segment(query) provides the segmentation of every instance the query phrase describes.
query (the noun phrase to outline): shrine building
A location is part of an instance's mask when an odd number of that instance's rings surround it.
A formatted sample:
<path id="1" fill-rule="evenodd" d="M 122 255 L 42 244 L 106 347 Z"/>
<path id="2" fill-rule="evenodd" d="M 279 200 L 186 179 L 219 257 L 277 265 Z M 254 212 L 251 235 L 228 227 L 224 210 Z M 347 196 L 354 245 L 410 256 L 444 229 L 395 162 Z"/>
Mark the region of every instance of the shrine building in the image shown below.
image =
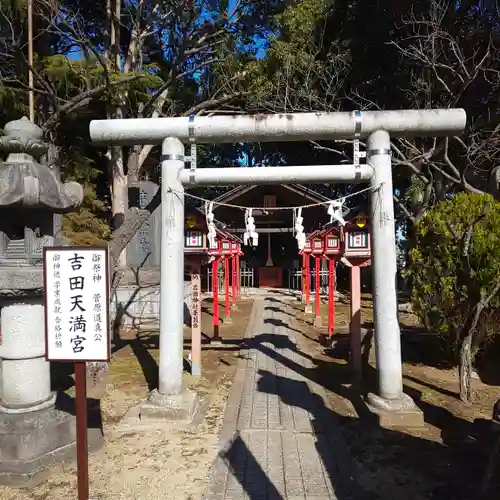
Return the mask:
<path id="1" fill-rule="evenodd" d="M 214 217 L 222 223 L 227 231 L 242 238 L 245 231 L 245 210 L 221 204 L 227 204 L 250 208 L 257 207 L 252 212 L 259 237 L 258 246 L 242 245 L 245 266 L 254 270 L 255 286 L 285 288 L 289 282 L 288 272 L 300 267 L 297 242 L 294 236 L 294 210 L 280 210 L 279 207 L 297 207 L 312 204 L 329 202 L 329 198 L 303 185 L 294 184 L 292 185 L 253 185 L 236 187 L 214 199 Z M 323 226 L 329 219 L 327 212 L 328 205 L 324 204 L 302 209 L 304 232 L 307 234 Z"/>

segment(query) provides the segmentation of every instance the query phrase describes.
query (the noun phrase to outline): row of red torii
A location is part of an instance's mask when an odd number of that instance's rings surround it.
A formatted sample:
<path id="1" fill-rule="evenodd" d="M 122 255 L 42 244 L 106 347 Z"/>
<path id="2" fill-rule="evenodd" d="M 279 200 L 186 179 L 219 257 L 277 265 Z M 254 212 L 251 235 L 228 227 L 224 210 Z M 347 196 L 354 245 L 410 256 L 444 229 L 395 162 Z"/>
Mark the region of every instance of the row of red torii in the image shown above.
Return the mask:
<path id="1" fill-rule="evenodd" d="M 310 285 L 311 281 L 311 258 L 315 259 L 315 269 L 319 271 L 321 259 L 327 259 L 329 264 L 328 275 L 328 338 L 332 339 L 335 327 L 335 264 L 340 261 L 350 268 L 350 321 L 349 330 L 351 342 L 351 360 L 353 371 L 358 378 L 361 374 L 361 283 L 360 268 L 371 265 L 371 240 L 367 219 L 363 216 L 359 216 L 355 219 L 347 222 L 344 226 L 328 225 L 308 235 L 304 248 L 298 252 L 302 257 L 302 297 L 305 302 L 305 314 L 312 314 Z M 191 228 L 186 231 L 185 246 L 185 262 L 191 277 L 192 302 L 191 315 L 191 369 L 193 375 L 200 376 L 201 370 L 201 265 L 209 260 L 212 267 L 212 297 L 213 335 L 210 343 L 218 343 L 222 341 L 219 331 L 219 291 L 218 274 L 219 264 L 223 265 L 225 314 L 223 322 L 228 324 L 232 322 L 231 313 L 241 295 L 240 270 L 240 259 L 244 254 L 241 248 L 242 242 L 240 238 L 222 229 L 216 229 L 215 245 L 211 246 L 205 233 L 197 220 L 191 217 Z M 315 311 L 314 326 L 321 326 L 320 272 L 315 272 Z"/>

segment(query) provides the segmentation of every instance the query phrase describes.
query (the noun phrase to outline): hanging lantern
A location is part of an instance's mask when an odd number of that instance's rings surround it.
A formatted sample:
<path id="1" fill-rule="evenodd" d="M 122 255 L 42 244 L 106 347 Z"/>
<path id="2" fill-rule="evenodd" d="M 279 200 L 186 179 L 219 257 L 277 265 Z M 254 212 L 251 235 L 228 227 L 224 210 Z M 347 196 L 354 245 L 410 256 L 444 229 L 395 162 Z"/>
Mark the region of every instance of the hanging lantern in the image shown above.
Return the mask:
<path id="1" fill-rule="evenodd" d="M 363 228 L 367 223 L 367 218 L 363 215 L 359 215 L 355 218 L 355 222 L 356 224 L 359 228 Z"/>
<path id="2" fill-rule="evenodd" d="M 195 227 L 197 223 L 197 219 L 195 215 L 191 215 L 187 217 L 186 222 L 187 227 L 191 229 Z"/>

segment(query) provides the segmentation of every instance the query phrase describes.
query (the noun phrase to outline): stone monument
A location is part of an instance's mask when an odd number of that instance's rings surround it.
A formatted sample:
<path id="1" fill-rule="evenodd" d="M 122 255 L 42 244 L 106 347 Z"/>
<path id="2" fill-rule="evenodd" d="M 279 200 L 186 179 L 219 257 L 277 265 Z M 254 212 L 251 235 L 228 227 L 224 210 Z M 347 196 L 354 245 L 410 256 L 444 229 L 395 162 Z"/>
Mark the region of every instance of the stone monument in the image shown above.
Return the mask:
<path id="1" fill-rule="evenodd" d="M 127 266 L 132 269 L 141 268 L 159 268 L 160 264 L 160 241 L 161 219 L 161 211 L 159 206 L 141 227 L 131 240 L 127 246 Z M 153 198 L 159 189 L 159 185 L 150 181 L 139 181 L 129 187 L 129 202 L 131 206 L 135 206 L 141 208 L 145 208 Z"/>
<path id="2" fill-rule="evenodd" d="M 9 155 L 5 161 L 0 163 L 0 364 L 0 483 L 15 485 L 32 484 L 44 478 L 42 472 L 56 461 L 73 456 L 75 441 L 74 416 L 56 407 L 56 394 L 51 392 L 50 363 L 45 360 L 45 335 L 43 285 L 43 247 L 61 244 L 55 236 L 54 215 L 72 211 L 83 201 L 83 188 L 76 182 L 60 183 L 57 172 L 37 161 L 48 151 L 48 145 L 42 141 L 42 130 L 27 119 L 9 122 L 4 129 L 5 135 L 0 138 L 0 149 Z"/>
<path id="3" fill-rule="evenodd" d="M 115 327 L 134 328 L 157 328 L 159 324 L 159 301 L 161 230 L 161 209 L 159 205 L 126 246 L 127 267 L 124 271 L 123 276 L 118 287 L 111 297 L 111 314 L 114 319 Z M 129 186 L 128 197 L 130 206 L 145 208 L 153 198 L 159 189 L 159 185 L 150 181 L 139 181 Z M 191 282 L 187 279 L 184 290 L 185 304 L 184 308 L 186 324 L 189 324 L 191 301 Z"/>

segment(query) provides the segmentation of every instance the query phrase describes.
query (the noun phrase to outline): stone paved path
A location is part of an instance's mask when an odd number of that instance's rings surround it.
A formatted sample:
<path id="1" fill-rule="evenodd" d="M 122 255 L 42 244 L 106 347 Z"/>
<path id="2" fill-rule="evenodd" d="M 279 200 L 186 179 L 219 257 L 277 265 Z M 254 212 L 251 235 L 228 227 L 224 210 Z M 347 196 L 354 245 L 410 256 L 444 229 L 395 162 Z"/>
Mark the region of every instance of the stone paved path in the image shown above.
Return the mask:
<path id="1" fill-rule="evenodd" d="M 210 491 L 205 498 L 209 500 L 249 499 L 253 500 L 300 499 L 306 500 L 368 498 L 364 496 L 342 493 L 352 489 L 355 483 L 352 463 L 334 417 L 323 401 L 324 391 L 312 381 L 313 365 L 309 358 L 301 354 L 296 344 L 298 331 L 293 328 L 291 312 L 292 305 L 275 295 L 255 299 L 247 335 L 247 350 L 244 350 L 228 402 L 221 438 L 224 447 L 215 464 Z"/>

